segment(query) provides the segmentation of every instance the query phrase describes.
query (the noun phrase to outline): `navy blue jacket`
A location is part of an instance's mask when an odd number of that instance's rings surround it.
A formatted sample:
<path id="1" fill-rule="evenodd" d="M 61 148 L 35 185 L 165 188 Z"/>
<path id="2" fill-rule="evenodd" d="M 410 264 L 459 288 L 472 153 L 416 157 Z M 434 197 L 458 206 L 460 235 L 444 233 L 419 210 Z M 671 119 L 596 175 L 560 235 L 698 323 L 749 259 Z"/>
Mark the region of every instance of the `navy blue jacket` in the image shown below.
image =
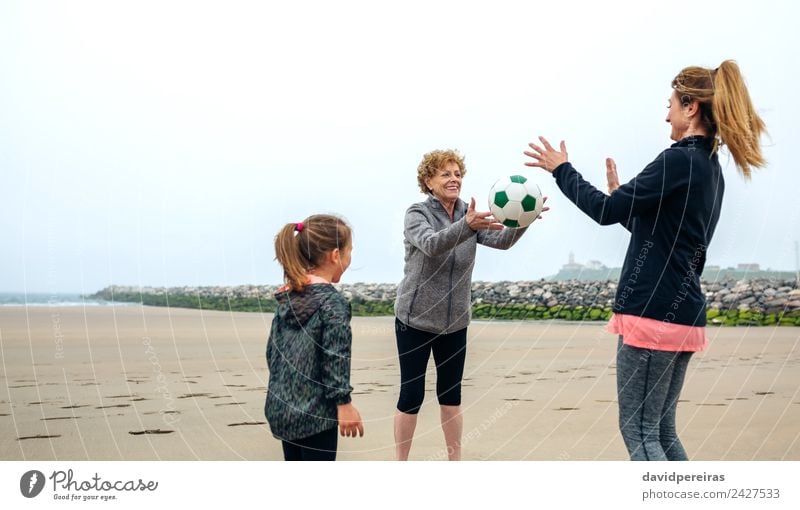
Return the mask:
<path id="1" fill-rule="evenodd" d="M 593 187 L 567 162 L 557 167 L 553 174 L 561 191 L 585 213 L 601 225 L 620 223 L 632 233 L 621 275 L 613 309 L 614 313 L 635 315 L 675 324 L 706 326 L 706 301 L 699 282 L 706 260 L 706 253 L 719 218 L 724 189 L 724 181 L 717 154 L 711 154 L 711 138 L 693 136 L 682 139 L 661 153 L 639 174 L 629 182 L 621 186 L 609 196 Z"/>

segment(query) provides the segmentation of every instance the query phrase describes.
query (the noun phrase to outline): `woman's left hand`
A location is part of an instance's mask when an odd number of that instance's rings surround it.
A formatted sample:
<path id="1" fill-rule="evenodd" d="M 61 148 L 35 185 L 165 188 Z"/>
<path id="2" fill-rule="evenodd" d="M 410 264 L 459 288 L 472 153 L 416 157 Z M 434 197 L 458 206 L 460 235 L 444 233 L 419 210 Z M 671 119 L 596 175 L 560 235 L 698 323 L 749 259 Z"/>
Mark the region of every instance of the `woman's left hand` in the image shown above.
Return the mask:
<path id="1" fill-rule="evenodd" d="M 568 161 L 568 156 L 564 140 L 560 141 L 560 152 L 554 149 L 544 137 L 539 136 L 540 141 L 544 147 L 541 147 L 533 143 L 528 144 L 532 151 L 524 151 L 525 155 L 533 158 L 536 162 L 526 162 L 525 165 L 531 167 L 537 167 L 542 168 L 551 173 L 560 165 Z"/>
<path id="2" fill-rule="evenodd" d="M 544 195 L 542 203 L 543 205 L 547 203 L 548 197 Z M 542 213 L 546 212 L 546 211 L 550 210 L 550 207 L 543 206 Z M 538 217 L 538 219 L 542 219 L 543 217 L 543 215 L 541 213 Z"/>

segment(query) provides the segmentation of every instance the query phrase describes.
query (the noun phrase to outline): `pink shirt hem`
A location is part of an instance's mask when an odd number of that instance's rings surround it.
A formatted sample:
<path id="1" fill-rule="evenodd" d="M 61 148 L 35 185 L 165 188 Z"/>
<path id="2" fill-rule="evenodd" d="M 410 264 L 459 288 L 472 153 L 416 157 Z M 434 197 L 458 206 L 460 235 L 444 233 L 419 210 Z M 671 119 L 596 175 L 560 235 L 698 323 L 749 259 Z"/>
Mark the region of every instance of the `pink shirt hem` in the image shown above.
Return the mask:
<path id="1" fill-rule="evenodd" d="M 607 330 L 611 333 L 622 335 L 624 344 L 646 349 L 665 351 L 699 352 L 704 350 L 708 345 L 708 341 L 705 335 L 705 327 L 690 326 L 670 323 L 653 319 L 624 314 L 613 314 L 607 325 Z"/>

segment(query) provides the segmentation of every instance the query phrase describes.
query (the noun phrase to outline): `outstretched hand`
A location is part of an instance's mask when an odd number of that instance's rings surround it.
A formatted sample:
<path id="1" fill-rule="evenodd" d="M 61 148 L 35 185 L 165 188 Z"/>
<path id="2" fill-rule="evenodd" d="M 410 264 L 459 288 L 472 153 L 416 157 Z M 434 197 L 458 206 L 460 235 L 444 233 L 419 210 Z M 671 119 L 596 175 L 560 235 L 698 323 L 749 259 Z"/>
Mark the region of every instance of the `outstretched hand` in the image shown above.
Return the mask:
<path id="1" fill-rule="evenodd" d="M 539 167 L 551 173 L 561 164 L 568 161 L 568 156 L 566 146 L 563 140 L 560 143 L 560 151 L 555 150 L 543 136 L 538 137 L 543 146 L 542 147 L 533 143 L 528 144 L 532 151 L 524 151 L 525 155 L 533 158 L 536 162 L 526 162 L 525 165 L 531 167 Z"/>
<path id="2" fill-rule="evenodd" d="M 496 219 L 492 217 L 491 212 L 477 212 L 475 208 L 476 204 L 474 197 L 472 197 L 470 203 L 465 219 L 466 223 L 473 231 L 486 230 L 501 230 L 504 228 L 502 224 L 496 221 Z"/>
<path id="3" fill-rule="evenodd" d="M 607 171 L 606 171 L 608 191 L 609 195 L 613 193 L 620 185 L 615 162 L 612 158 L 606 158 L 606 163 Z"/>

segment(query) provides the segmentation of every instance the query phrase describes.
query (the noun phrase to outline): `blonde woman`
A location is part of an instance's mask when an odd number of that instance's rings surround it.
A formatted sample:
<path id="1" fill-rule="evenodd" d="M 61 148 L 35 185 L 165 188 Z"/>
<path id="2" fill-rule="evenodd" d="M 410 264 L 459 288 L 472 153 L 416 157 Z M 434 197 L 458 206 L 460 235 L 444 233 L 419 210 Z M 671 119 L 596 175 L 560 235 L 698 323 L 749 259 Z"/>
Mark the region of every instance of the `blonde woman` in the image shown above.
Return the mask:
<path id="1" fill-rule="evenodd" d="M 666 120 L 671 126 L 671 139 L 675 142 L 629 182 L 620 186 L 614 161 L 606 159 L 609 196 L 603 193 L 584 180 L 568 161 L 565 142 L 556 151 L 543 136 L 539 138 L 541 145 L 531 143 L 525 154 L 536 161 L 525 164 L 551 172 L 563 193 L 592 219 L 603 225 L 620 223 L 632 232 L 618 287 L 608 331 L 618 335 L 617 378 L 620 430 L 631 460 L 687 460 L 687 455 L 676 433 L 676 408 L 690 356 L 706 348 L 706 305 L 700 282 L 708 248 L 720 215 L 724 186 L 723 172 L 718 160 L 718 147 L 726 146 L 740 172 L 748 179 L 752 168 L 765 166 L 759 140 L 766 127 L 754 109 L 738 65 L 727 59 L 718 68 L 686 67 L 673 79 Z"/>

